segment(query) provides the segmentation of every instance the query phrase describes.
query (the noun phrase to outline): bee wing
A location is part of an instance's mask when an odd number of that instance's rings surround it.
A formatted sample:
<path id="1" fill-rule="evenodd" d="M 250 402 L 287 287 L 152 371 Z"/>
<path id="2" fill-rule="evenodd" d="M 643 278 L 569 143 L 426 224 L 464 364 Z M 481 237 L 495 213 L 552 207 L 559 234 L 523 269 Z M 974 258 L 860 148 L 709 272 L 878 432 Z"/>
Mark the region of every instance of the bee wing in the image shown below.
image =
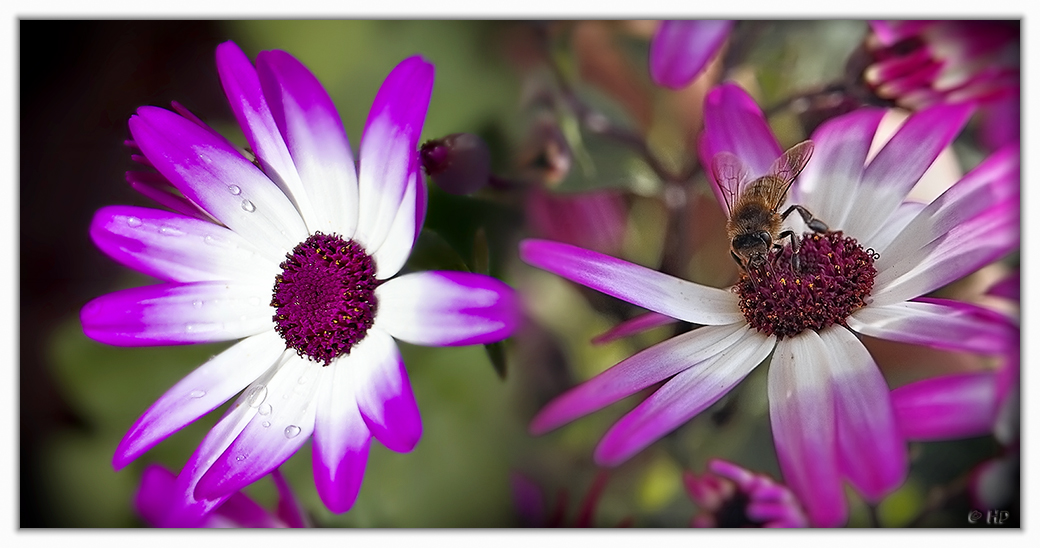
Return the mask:
<path id="1" fill-rule="evenodd" d="M 724 201 L 727 217 L 730 216 L 733 206 L 736 202 L 749 181 L 749 168 L 745 163 L 732 153 L 726 152 L 720 152 L 713 157 L 711 167 L 715 183 Z"/>
<path id="2" fill-rule="evenodd" d="M 783 153 L 773 164 L 770 170 L 770 175 L 774 177 L 773 184 L 769 185 L 769 202 L 774 210 L 780 209 L 786 199 L 787 192 L 795 179 L 807 164 L 814 150 L 813 141 L 807 140 L 793 146 Z"/>

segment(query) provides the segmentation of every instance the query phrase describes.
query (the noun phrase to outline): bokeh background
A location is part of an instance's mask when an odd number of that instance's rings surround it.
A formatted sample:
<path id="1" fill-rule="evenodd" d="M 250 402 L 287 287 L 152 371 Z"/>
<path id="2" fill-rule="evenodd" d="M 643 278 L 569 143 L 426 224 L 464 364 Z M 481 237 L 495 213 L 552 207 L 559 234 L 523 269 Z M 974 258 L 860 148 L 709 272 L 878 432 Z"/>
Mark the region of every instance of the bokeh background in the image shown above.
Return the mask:
<path id="1" fill-rule="evenodd" d="M 328 513 L 318 498 L 311 479 L 309 444 L 281 468 L 316 525 L 326 527 L 513 527 L 523 525 L 511 485 L 518 474 L 540 488 L 546 513 L 561 509 L 571 524 L 599 471 L 592 462 L 592 449 L 609 426 L 638 400 L 638 396 L 535 439 L 525 432 L 532 415 L 554 395 L 671 334 L 667 327 L 612 344 L 592 345 L 588 341 L 636 310 L 519 264 L 515 242 L 541 230 L 523 208 L 535 179 L 542 190 L 558 194 L 610 188 L 621 196 L 623 228 L 611 251 L 624 258 L 718 287 L 732 281 L 735 272 L 722 230 L 725 221 L 696 168 L 694 145 L 706 83 L 677 93 L 653 88 L 645 69 L 653 22 L 379 21 L 90 21 L 21 20 L 19 31 L 19 523 L 21 527 L 141 527 L 130 503 L 145 465 L 156 461 L 177 472 L 223 408 L 176 434 L 118 473 L 110 465 L 112 453 L 129 426 L 159 395 L 225 345 L 122 349 L 98 344 L 82 335 L 77 312 L 89 299 L 117 289 L 154 282 L 107 259 L 91 242 L 86 231 L 95 210 L 109 204 L 153 205 L 124 182 L 130 159 L 126 121 L 138 106 L 180 102 L 232 140 L 244 143 L 220 87 L 213 56 L 217 43 L 234 39 L 251 58 L 260 50 L 285 49 L 309 67 L 329 91 L 355 148 L 372 98 L 389 69 L 405 57 L 419 52 L 436 65 L 437 75 L 423 140 L 458 132 L 478 133 L 489 145 L 499 185 L 465 197 L 432 189 L 426 231 L 410 263 L 415 268 L 455 268 L 488 271 L 524 291 L 528 320 L 519 334 L 499 347 L 427 348 L 401 345 L 424 423 L 424 436 L 412 454 L 396 454 L 373 442 L 367 473 L 355 508 L 343 515 Z M 768 424 L 764 366 L 759 368 L 724 400 L 610 473 L 591 522 L 595 526 L 686 527 L 696 509 L 681 485 L 683 470 L 703 471 L 708 458 L 723 457 L 779 477 Z M 841 77 L 868 28 L 863 21 L 756 22 L 754 50 L 734 52 L 747 61 L 729 74 L 752 87 L 764 105 Z M 882 526 L 965 526 L 968 499 L 952 497 L 916 522 L 935 492 L 962 479 L 972 466 L 1000 452 L 996 442 L 989 437 L 946 443 L 914 444 L 911 477 L 877 512 Z M 583 102 L 607 114 L 618 127 L 641 134 L 662 164 L 657 171 L 634 149 L 581 129 L 572 112 L 560 108 L 558 78 L 543 60 L 550 57 Z M 888 377 L 895 386 L 945 370 L 979 367 L 972 359 L 904 347 L 872 348 L 890 357 L 887 374 L 913 362 L 916 373 Z M 658 173 L 690 168 L 696 180 L 682 199 L 689 212 L 676 227 L 665 222 L 667 186 Z M 785 146 L 805 138 L 809 121 L 781 113 L 770 120 Z M 958 143 L 954 169 L 968 169 L 982 157 L 971 142 Z M 676 255 L 661 248 L 664 233 L 685 230 L 689 247 Z M 272 483 L 264 478 L 247 491 L 269 507 L 276 498 Z M 852 495 L 852 527 L 871 524 L 866 506 Z"/>

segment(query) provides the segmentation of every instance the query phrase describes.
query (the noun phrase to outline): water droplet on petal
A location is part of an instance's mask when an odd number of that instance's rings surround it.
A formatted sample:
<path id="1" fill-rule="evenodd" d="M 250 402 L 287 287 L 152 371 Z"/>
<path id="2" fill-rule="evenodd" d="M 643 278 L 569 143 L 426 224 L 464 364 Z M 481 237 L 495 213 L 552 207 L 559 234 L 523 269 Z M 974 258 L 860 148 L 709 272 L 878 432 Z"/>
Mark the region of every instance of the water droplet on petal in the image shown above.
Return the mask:
<path id="1" fill-rule="evenodd" d="M 210 235 L 206 235 L 204 238 L 204 242 L 207 244 L 212 245 L 219 245 L 216 239 L 214 238 Z"/>
<path id="2" fill-rule="evenodd" d="M 269 404 L 265 403 L 261 405 L 260 405 L 258 409 L 258 413 L 261 415 L 269 415 L 272 411 L 272 406 Z"/>
<path id="3" fill-rule="evenodd" d="M 189 333 L 191 333 L 195 331 L 196 327 L 194 324 L 189 324 L 185 326 L 185 331 Z"/>
<path id="4" fill-rule="evenodd" d="M 266 420 L 261 423 L 264 428 L 266 428 L 270 427 L 271 423 L 269 423 L 271 422 Z"/>
<path id="5" fill-rule="evenodd" d="M 184 232 L 172 226 L 168 225 L 164 225 L 160 227 L 159 232 L 164 235 L 171 236 L 179 236 L 184 234 Z"/>
<path id="6" fill-rule="evenodd" d="M 139 218 L 131 216 L 126 219 L 127 226 L 134 228 L 141 226 L 142 222 Z"/>
<path id="7" fill-rule="evenodd" d="M 259 306 L 261 303 L 261 299 L 258 297 L 253 296 L 255 297 L 250 297 L 248 301 L 251 306 Z"/>
<path id="8" fill-rule="evenodd" d="M 231 194 L 233 195 L 237 195 L 241 194 L 241 188 L 237 185 L 231 184 L 233 185 L 228 185 L 228 189 Z"/>
<path id="9" fill-rule="evenodd" d="M 203 301 L 199 300 L 195 300 L 192 302 L 192 306 L 197 309 L 201 308 L 203 305 Z"/>
<path id="10" fill-rule="evenodd" d="M 301 431 L 300 427 L 293 425 L 285 427 L 284 434 L 287 439 L 292 439 L 299 435 Z"/>
<path id="11" fill-rule="evenodd" d="M 194 390 L 189 394 L 191 398 L 201 398 L 205 396 L 206 392 L 202 390 Z"/>
<path id="12" fill-rule="evenodd" d="M 306 375 L 303 375 L 298 378 L 298 384 L 302 384 L 301 385 L 306 383 L 308 379 Z"/>
<path id="13" fill-rule="evenodd" d="M 256 208 L 254 204 L 251 201 L 247 200 L 243 200 L 242 204 L 241 205 L 242 209 L 246 211 L 247 212 L 254 212 Z"/>
<path id="14" fill-rule="evenodd" d="M 246 459 L 244 455 L 239 455 L 236 457 L 236 461 L 241 462 Z"/>
<path id="15" fill-rule="evenodd" d="M 264 402 L 268 394 L 268 389 L 264 384 L 251 388 L 247 398 L 247 402 L 250 407 L 257 408 Z"/>

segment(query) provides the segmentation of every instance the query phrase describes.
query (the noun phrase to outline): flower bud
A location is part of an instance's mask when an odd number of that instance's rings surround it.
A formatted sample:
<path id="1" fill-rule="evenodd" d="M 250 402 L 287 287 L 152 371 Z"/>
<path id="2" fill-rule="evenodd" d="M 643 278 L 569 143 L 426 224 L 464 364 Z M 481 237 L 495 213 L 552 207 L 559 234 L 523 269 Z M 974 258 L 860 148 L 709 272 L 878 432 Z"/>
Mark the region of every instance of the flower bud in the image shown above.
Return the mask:
<path id="1" fill-rule="evenodd" d="M 473 193 L 487 184 L 491 174 L 490 167 L 490 152 L 485 142 L 478 135 L 467 133 L 456 133 L 424 143 L 420 149 L 420 155 L 423 166 L 428 176 L 443 190 L 451 194 L 462 195 Z"/>

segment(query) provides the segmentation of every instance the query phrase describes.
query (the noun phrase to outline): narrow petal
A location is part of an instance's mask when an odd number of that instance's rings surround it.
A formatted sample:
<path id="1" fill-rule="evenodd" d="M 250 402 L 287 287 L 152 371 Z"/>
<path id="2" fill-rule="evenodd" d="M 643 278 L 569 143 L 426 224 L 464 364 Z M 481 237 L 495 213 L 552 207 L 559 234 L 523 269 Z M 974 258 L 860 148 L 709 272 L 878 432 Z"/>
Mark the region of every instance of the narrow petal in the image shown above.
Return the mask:
<path id="1" fill-rule="evenodd" d="M 264 94 L 297 171 L 314 215 L 305 219 L 311 232 L 337 233 L 347 239 L 353 236 L 357 225 L 358 211 L 358 187 L 356 167 L 348 138 L 337 110 L 324 88 L 313 74 L 295 58 L 283 51 L 264 51 L 257 55 L 257 70 Z"/>
<path id="2" fill-rule="evenodd" d="M 725 20 L 681 20 L 677 21 L 662 21 L 650 44 L 650 73 L 655 83 L 674 89 L 680 89 L 690 83 L 716 54 L 732 29 L 733 21 Z"/>
<path id="3" fill-rule="evenodd" d="M 434 67 L 418 55 L 404 60 L 391 71 L 378 92 L 370 112 L 360 144 L 359 187 L 360 214 L 357 237 L 368 249 L 378 249 L 386 237 L 406 192 L 406 186 L 414 183 L 409 170 L 415 157 L 433 86 Z"/>
<path id="4" fill-rule="evenodd" d="M 97 211 L 90 226 L 90 236 L 101 250 L 125 266 L 165 281 L 183 282 L 233 280 L 271 284 L 278 271 L 278 264 L 264 258 L 253 245 L 229 229 L 209 222 L 159 210 L 129 206 L 108 206 Z"/>
<path id="5" fill-rule="evenodd" d="M 143 472 L 138 490 L 134 496 L 133 502 L 135 510 L 147 524 L 153 527 L 168 527 L 168 517 L 171 505 L 176 502 L 175 487 L 175 480 L 176 476 L 159 464 L 150 464 Z"/>
<path id="6" fill-rule="evenodd" d="M 269 512 L 242 492 L 235 492 L 214 511 L 209 526 L 220 527 L 225 526 L 239 528 L 282 528 L 286 526 Z"/>
<path id="7" fill-rule="evenodd" d="M 883 109 L 865 108 L 830 120 L 819 126 L 812 136 L 815 149 L 814 154 L 791 189 L 791 202 L 805 205 L 816 216 L 832 227 L 844 227 L 848 212 L 855 206 L 855 202 L 849 199 L 849 194 L 859 187 L 871 141 L 885 112 Z"/>
<path id="8" fill-rule="evenodd" d="M 614 466 L 620 464 L 652 443 L 686 422 L 721 398 L 767 357 L 774 347 L 775 339 L 748 329 L 739 340 L 723 352 L 714 354 L 706 361 L 692 366 L 676 375 L 643 402 L 617 422 L 607 433 L 596 448 L 595 459 L 600 466 Z"/>
<path id="9" fill-rule="evenodd" d="M 247 338 L 210 359 L 175 385 L 164 394 L 133 424 L 116 449 L 112 465 L 119 470 L 169 436 L 222 404 L 258 378 L 279 359 L 286 346 L 273 330 Z"/>
<path id="10" fill-rule="evenodd" d="M 553 400 L 542 409 L 532 421 L 529 428 L 532 434 L 538 435 L 547 432 L 573 420 L 609 405 L 698 364 L 702 364 L 715 356 L 726 352 L 748 336 L 750 328 L 745 324 L 734 323 L 729 325 L 702 327 L 669 339 L 635 354 L 593 378 L 571 389 Z"/>
<path id="11" fill-rule="evenodd" d="M 973 305 L 956 301 L 933 299 L 921 299 L 917 301 L 900 302 L 882 306 L 871 305 L 857 311 L 847 319 L 848 326 L 856 332 L 879 338 L 942 349 L 994 355 L 1005 353 L 1017 344 L 1018 328 L 1001 314 Z"/>
<path id="12" fill-rule="evenodd" d="M 635 335 L 654 328 L 675 323 L 678 321 L 669 316 L 653 312 L 647 312 L 620 323 L 607 331 L 593 338 L 591 342 L 594 344 L 602 344 L 630 336 Z"/>
<path id="13" fill-rule="evenodd" d="M 155 165 L 156 169 L 181 191 L 187 199 L 199 205 L 220 222 L 250 241 L 269 259 L 277 261 L 307 236 L 306 228 L 295 207 L 264 173 L 226 143 L 192 122 L 165 109 L 142 106 L 129 122 L 131 133 L 143 152 Z"/>
<path id="14" fill-rule="evenodd" d="M 833 358 L 826 363 L 829 368 L 832 381 L 837 424 L 838 457 L 843 474 L 872 503 L 880 502 L 881 498 L 902 484 L 908 472 L 908 457 L 906 445 L 899 433 L 889 395 L 889 388 L 869 353 L 854 335 L 844 328 L 836 326 L 819 333 Z"/>
<path id="15" fill-rule="evenodd" d="M 173 186 L 160 173 L 150 172 L 128 171 L 125 177 L 130 186 L 135 190 L 159 204 L 187 216 L 205 220 L 213 219 L 205 211 L 179 194 Z"/>
<path id="16" fill-rule="evenodd" d="M 783 151 L 771 130 L 761 109 L 743 89 L 732 83 L 724 83 L 711 90 L 705 99 L 704 114 L 704 122 L 705 130 L 701 138 L 700 151 L 702 165 L 710 166 L 712 158 L 719 152 L 731 152 L 749 166 L 752 178 L 765 175 Z"/>
<path id="17" fill-rule="evenodd" d="M 358 407 L 371 433 L 386 447 L 397 452 L 411 452 L 423 433 L 421 419 L 405 366 L 394 340 L 384 331 L 373 328 L 359 344 L 353 348 L 350 354 L 341 358 L 341 363 L 355 373 L 355 391 Z"/>
<path id="18" fill-rule="evenodd" d="M 893 390 L 891 397 L 900 431 L 905 438 L 912 441 L 938 441 L 986 435 L 992 431 L 997 414 L 998 406 L 996 374 L 992 372 L 940 376 L 912 383 Z"/>
<path id="19" fill-rule="evenodd" d="M 101 296 L 85 304 L 80 315 L 85 335 L 97 341 L 118 346 L 149 346 L 227 341 L 246 337 L 273 329 L 272 312 L 267 303 L 271 291 L 269 286 L 228 282 L 196 282 L 183 284 L 167 283 L 126 289 Z"/>
<path id="20" fill-rule="evenodd" d="M 196 498 L 212 498 L 234 492 L 268 474 L 295 453 L 309 438 L 315 427 L 315 403 L 318 390 L 324 381 L 327 369 L 308 359 L 292 355 L 267 382 L 254 384 L 247 393 L 251 395 L 244 401 L 254 410 L 243 415 L 243 419 L 250 417 L 248 422 L 202 476 L 195 489 Z"/>
<path id="21" fill-rule="evenodd" d="M 276 513 L 277 517 L 289 527 L 296 528 L 305 528 L 310 526 L 310 522 L 302 505 L 279 470 L 277 469 L 271 473 L 271 479 L 275 483 L 279 496 Z"/>
<path id="22" fill-rule="evenodd" d="M 843 525 L 847 518 L 847 508 L 838 465 L 835 399 L 827 363 L 832 357 L 825 344 L 814 331 L 805 331 L 801 335 L 779 341 L 769 368 L 768 391 L 771 424 L 777 455 L 785 482 L 804 504 L 812 524 L 817 527 L 833 527 Z"/>
<path id="23" fill-rule="evenodd" d="M 639 306 L 687 322 L 705 325 L 722 325 L 744 321 L 738 306 L 738 296 L 728 291 L 704 286 L 683 280 L 642 266 L 563 243 L 531 239 L 520 242 L 520 258 L 529 264 L 556 274 L 580 284 Z"/>
<path id="24" fill-rule="evenodd" d="M 227 99 L 248 143 L 267 175 L 293 203 L 308 224 L 316 218 L 312 203 L 312 198 L 308 196 L 292 156 L 280 131 L 270 104 L 257 72 L 244 53 L 234 42 L 229 41 L 218 45 L 216 53 L 217 68 Z"/>
<path id="25" fill-rule="evenodd" d="M 418 160 L 413 162 L 410 172 L 413 182 L 407 186 L 399 208 L 385 240 L 372 255 L 376 265 L 378 279 L 387 279 L 398 273 L 404 265 L 421 230 L 422 215 L 419 211 L 420 206 L 425 210 L 425 187 L 419 167 Z M 421 192 L 421 196 L 415 196 Z"/>
<path id="26" fill-rule="evenodd" d="M 869 240 L 869 247 L 880 253 L 884 250 L 886 256 L 889 252 L 886 248 L 898 237 L 906 231 L 907 227 L 925 208 L 926 204 L 908 201 L 903 203 L 885 220 L 877 220 L 883 227 Z"/>
<path id="27" fill-rule="evenodd" d="M 336 513 L 346 512 L 353 506 L 361 486 L 370 448 L 371 435 L 356 402 L 356 376 L 346 367 L 339 367 L 342 359 L 330 371 L 329 377 L 319 392 L 312 457 L 313 474 L 319 496 L 329 510 Z"/>
<path id="28" fill-rule="evenodd" d="M 869 195 L 870 208 L 854 208 L 842 229 L 847 233 L 866 243 L 880 228 L 880 224 L 871 221 L 877 218 L 885 218 L 901 204 L 909 192 L 946 146 L 950 145 L 967 121 L 974 109 L 970 104 L 940 105 L 912 114 L 870 162 L 863 172 L 862 183 L 857 194 L 848 198 L 858 204 Z"/>
<path id="29" fill-rule="evenodd" d="M 496 342 L 509 336 L 520 322 L 519 303 L 514 290 L 499 280 L 485 275 L 450 271 L 428 271 L 409 274 L 392 279 L 377 288 L 378 308 L 375 325 L 396 338 L 410 343 L 431 346 L 456 346 Z"/>

